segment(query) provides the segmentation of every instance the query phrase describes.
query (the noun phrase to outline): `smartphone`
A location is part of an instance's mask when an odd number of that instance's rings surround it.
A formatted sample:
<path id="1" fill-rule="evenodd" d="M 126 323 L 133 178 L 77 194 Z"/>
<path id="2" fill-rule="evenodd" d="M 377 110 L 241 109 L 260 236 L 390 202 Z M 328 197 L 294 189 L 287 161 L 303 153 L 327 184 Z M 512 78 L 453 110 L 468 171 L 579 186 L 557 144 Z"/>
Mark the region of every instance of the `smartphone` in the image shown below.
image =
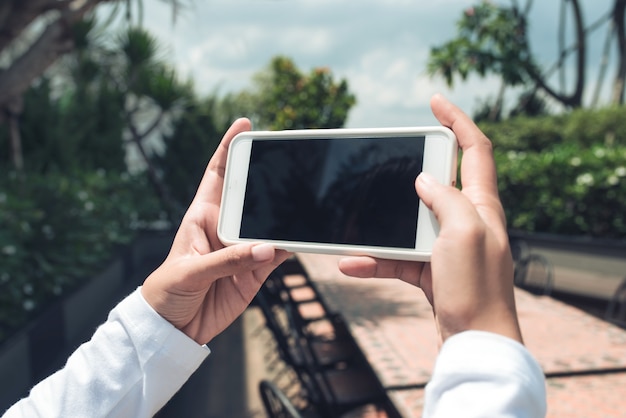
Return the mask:
<path id="1" fill-rule="evenodd" d="M 420 171 L 428 172 L 443 184 L 455 184 L 458 146 L 454 133 L 445 127 L 418 127 L 413 128 L 335 129 L 273 131 L 251 131 L 238 134 L 232 141 L 228 153 L 218 227 L 218 237 L 226 245 L 248 241 L 273 243 L 278 248 L 294 252 L 308 252 L 349 255 L 366 255 L 381 258 L 428 261 L 439 229 L 436 218 L 420 200 L 413 184 Z"/>

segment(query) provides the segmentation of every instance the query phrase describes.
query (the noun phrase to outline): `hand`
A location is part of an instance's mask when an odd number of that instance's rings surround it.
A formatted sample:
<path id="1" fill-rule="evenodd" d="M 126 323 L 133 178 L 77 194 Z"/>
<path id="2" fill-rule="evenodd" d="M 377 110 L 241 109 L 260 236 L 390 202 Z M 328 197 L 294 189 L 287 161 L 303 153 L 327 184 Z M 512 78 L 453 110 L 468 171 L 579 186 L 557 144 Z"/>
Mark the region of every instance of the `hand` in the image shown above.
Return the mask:
<path id="1" fill-rule="evenodd" d="M 283 251 L 276 251 L 270 244 L 242 244 L 226 247 L 217 238 L 217 226 L 228 146 L 236 134 L 250 129 L 250 122 L 246 119 L 238 119 L 228 130 L 210 161 L 194 199 L 183 219 L 168 256 L 162 265 L 147 278 L 142 287 L 142 293 L 147 302 L 163 317 L 200 344 L 205 344 L 231 324 L 248 306 L 271 271 L 290 255 Z"/>
<path id="2" fill-rule="evenodd" d="M 522 342 L 522 338 L 516 314 L 513 290 L 513 265 L 509 245 L 504 212 L 498 196 L 496 170 L 490 141 L 462 111 L 439 95 L 435 95 L 430 102 L 433 113 L 442 124 L 451 128 L 457 136 L 463 155 L 461 166 L 462 192 L 451 186 L 438 184 L 431 176 L 422 173 L 416 180 L 416 190 L 420 197 L 436 216 L 441 227 L 439 235 L 435 243 L 430 263 L 374 259 L 366 257 L 352 257 L 340 260 L 339 267 L 345 274 L 360 277 L 396 277 L 421 288 L 432 305 L 437 325 L 442 341 L 454 334 L 467 330 L 480 330 L 498 333 Z"/>

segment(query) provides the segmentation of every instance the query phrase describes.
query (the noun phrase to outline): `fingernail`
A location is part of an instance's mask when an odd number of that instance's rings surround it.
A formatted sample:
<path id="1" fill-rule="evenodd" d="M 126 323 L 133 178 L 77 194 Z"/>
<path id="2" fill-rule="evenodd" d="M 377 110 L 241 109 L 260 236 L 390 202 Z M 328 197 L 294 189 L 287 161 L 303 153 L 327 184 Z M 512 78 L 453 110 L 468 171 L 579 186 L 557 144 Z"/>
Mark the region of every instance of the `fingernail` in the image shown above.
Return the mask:
<path id="1" fill-rule="evenodd" d="M 260 244 L 253 247 L 251 251 L 252 253 L 253 260 L 259 262 L 263 261 L 267 261 L 273 259 L 275 252 L 275 247 L 271 244 Z"/>
<path id="2" fill-rule="evenodd" d="M 423 200 L 428 201 L 431 199 L 433 191 L 437 187 L 438 183 L 436 179 L 431 175 L 427 173 L 423 172 L 418 176 L 416 183 L 416 190 L 419 196 Z"/>
<path id="3" fill-rule="evenodd" d="M 433 176 L 426 172 L 419 173 L 418 180 L 427 186 L 433 186 L 439 184 L 438 182 Z"/>

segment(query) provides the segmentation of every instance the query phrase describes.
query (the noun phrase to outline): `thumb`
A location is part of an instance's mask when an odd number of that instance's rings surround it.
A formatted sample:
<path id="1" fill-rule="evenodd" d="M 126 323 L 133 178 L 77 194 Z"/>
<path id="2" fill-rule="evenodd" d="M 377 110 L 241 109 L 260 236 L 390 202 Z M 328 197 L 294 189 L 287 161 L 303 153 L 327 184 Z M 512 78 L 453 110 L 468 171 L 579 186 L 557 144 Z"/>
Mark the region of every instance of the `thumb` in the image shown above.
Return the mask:
<path id="1" fill-rule="evenodd" d="M 440 184 L 432 175 L 423 172 L 416 178 L 415 187 L 420 198 L 434 214 L 443 229 L 446 225 L 450 226 L 470 216 L 478 216 L 474 207 L 470 201 L 459 190 L 454 187 Z"/>
<path id="2" fill-rule="evenodd" d="M 195 257 L 188 267 L 190 269 L 191 275 L 205 285 L 219 278 L 224 277 L 231 276 L 255 270 L 267 265 L 273 266 L 280 263 L 283 259 L 277 260 L 276 256 L 277 252 L 272 244 L 262 244 L 246 243 L 225 247 L 221 249 L 199 257 Z"/>

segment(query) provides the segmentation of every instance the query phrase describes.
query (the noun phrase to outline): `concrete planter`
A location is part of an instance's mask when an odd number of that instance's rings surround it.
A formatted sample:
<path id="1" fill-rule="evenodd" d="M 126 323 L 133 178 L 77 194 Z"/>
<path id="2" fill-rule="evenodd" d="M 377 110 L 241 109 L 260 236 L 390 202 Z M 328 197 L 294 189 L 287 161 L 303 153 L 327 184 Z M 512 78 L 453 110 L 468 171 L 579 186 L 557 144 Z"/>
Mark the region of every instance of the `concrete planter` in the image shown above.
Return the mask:
<path id="1" fill-rule="evenodd" d="M 597 239 L 586 237 L 577 237 L 546 234 L 533 234 L 517 231 L 509 231 L 510 239 L 521 239 L 527 243 L 532 253 L 539 253 L 545 256 L 554 267 L 554 287 L 557 291 L 574 295 L 604 300 L 610 299 L 619 284 L 626 276 L 626 241 L 618 240 Z"/>
<path id="2" fill-rule="evenodd" d="M 109 311 L 127 294 L 140 284 L 149 272 L 156 268 L 165 257 L 173 239 L 173 232 L 143 232 L 132 244 L 122 250 L 107 266 L 76 290 L 64 296 L 12 337 L 0 346 L 0 414 L 21 397 L 26 395 L 32 386 L 62 366 L 70 353 L 79 345 L 90 338 L 97 326 L 106 320 Z"/>
<path id="3" fill-rule="evenodd" d="M 124 273 L 124 263 L 122 258 L 118 258 L 81 288 L 67 297 L 62 306 L 65 330 L 65 344 L 71 346 L 76 345 L 89 337 L 95 327 L 107 318 L 102 314 L 107 311 L 112 301 L 118 293 L 125 280 Z"/>
<path id="4" fill-rule="evenodd" d="M 0 347 L 0 378 L 0 414 L 26 391 L 31 386 L 31 369 L 29 347 L 29 338 L 27 333 L 20 333 Z"/>

